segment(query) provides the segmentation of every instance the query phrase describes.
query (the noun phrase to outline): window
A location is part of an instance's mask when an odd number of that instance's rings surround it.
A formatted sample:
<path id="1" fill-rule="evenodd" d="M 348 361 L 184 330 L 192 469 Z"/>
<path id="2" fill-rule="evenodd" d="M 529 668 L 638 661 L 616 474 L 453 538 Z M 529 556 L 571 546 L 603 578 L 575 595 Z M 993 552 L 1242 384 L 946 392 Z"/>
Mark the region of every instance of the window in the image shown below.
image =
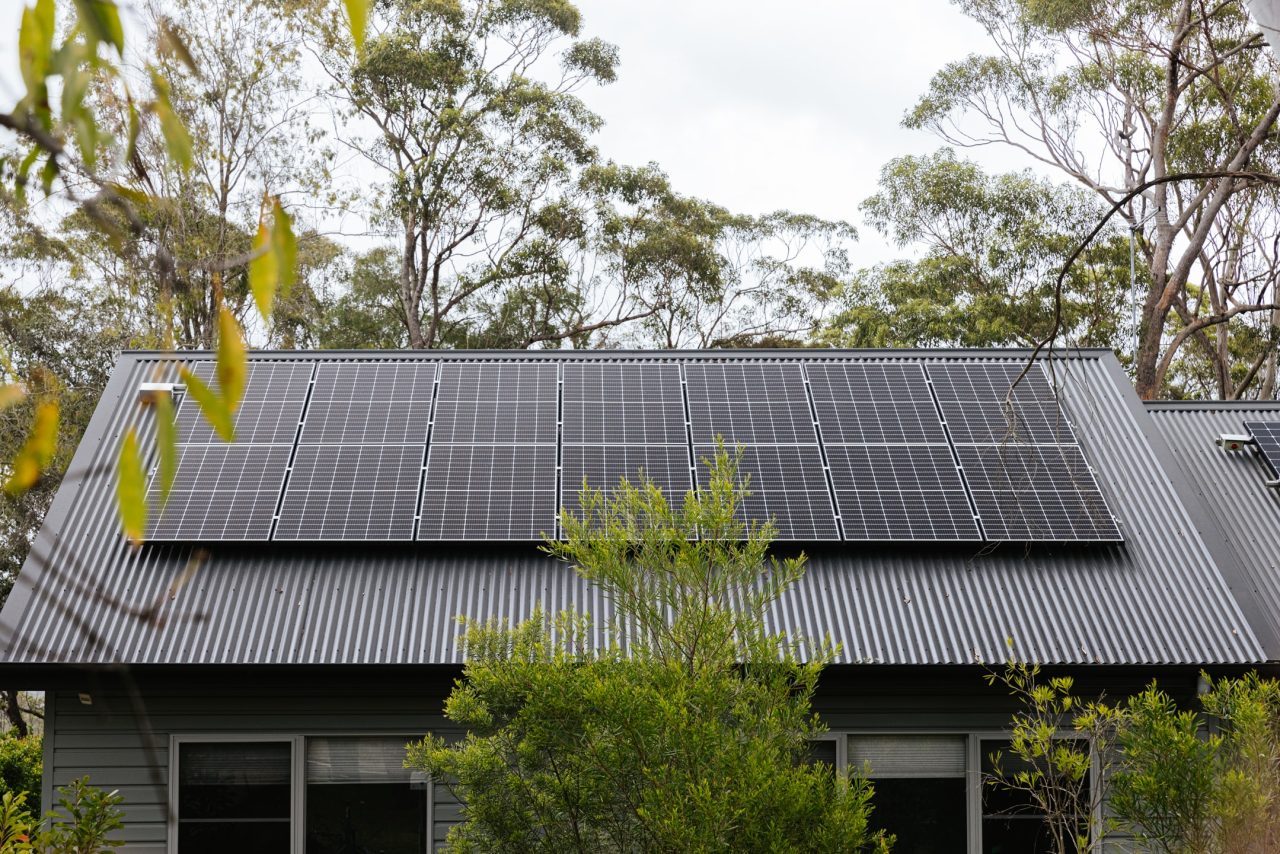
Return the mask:
<path id="1" fill-rule="evenodd" d="M 983 741 L 981 745 L 982 757 L 982 824 L 983 854 L 1038 854 L 1055 850 L 1044 813 L 1035 806 L 1029 794 L 1010 790 L 1006 787 L 985 782 L 998 768 L 1007 776 L 1030 766 L 1008 752 L 1008 741 Z M 1090 781 L 1085 779 L 1082 796 L 1088 797 Z M 998 767 L 994 755 L 1000 753 Z"/>
<path id="2" fill-rule="evenodd" d="M 866 768 L 875 788 L 871 821 L 873 826 L 895 835 L 894 854 L 946 854 L 952 852 L 963 854 L 967 849 L 966 736 L 871 736 L 849 736 L 848 761 L 855 770 Z"/>
<path id="3" fill-rule="evenodd" d="M 241 854 L 278 854 L 289 851 L 291 844 L 291 780 L 292 744 L 288 741 L 253 741 L 187 742 L 178 742 L 178 843 L 180 854 L 220 854 L 231 850 Z"/>
<path id="4" fill-rule="evenodd" d="M 403 767 L 407 738 L 326 737 L 306 739 L 306 854 L 421 854 L 428 849 L 428 785 Z"/>

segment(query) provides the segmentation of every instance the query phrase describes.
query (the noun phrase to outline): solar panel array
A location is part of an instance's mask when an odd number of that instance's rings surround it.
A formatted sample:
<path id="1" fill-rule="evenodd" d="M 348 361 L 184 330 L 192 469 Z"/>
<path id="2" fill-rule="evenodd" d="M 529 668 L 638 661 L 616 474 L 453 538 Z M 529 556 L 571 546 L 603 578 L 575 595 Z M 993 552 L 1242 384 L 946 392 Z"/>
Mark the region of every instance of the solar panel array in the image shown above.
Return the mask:
<path id="1" fill-rule="evenodd" d="M 1259 452 L 1267 462 L 1273 474 L 1280 479 L 1280 421 L 1265 422 L 1261 421 L 1252 421 L 1244 423 L 1245 427 L 1253 437 Z"/>
<path id="2" fill-rule="evenodd" d="M 243 403 L 236 415 L 237 441 L 228 445 L 212 432 L 189 397 L 178 405 L 179 467 L 171 498 L 149 527 L 150 540 L 529 541 L 555 534 L 559 506 L 576 513 L 583 483 L 602 491 L 647 476 L 675 501 L 704 480 L 718 438 L 744 449 L 739 471 L 750 482 L 739 512 L 744 520 L 775 520 L 779 539 L 795 541 L 1110 541 L 1122 538 L 1056 395 L 1038 365 L 1026 374 L 1012 361 L 804 360 L 485 360 L 251 361 Z M 197 362 L 195 374 L 213 383 L 212 362 Z"/>

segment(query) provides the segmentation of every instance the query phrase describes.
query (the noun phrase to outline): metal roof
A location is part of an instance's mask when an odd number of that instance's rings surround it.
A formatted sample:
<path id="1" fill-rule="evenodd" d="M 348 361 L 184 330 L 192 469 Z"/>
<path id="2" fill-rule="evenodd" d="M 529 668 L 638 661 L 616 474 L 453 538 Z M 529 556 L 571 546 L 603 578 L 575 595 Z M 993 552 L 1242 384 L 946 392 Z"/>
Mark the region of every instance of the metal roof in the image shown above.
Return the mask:
<path id="1" fill-rule="evenodd" d="M 529 547 L 420 544 L 348 547 L 273 544 L 220 546 L 187 578 L 193 548 L 182 544 L 154 544 L 131 550 L 117 532 L 113 467 L 120 437 L 132 425 L 150 442 L 149 416 L 135 402 L 138 384 L 155 378 L 158 353 L 123 354 L 23 572 L 0 618 L 0 661 L 12 663 L 261 664 L 457 663 L 457 616 L 523 618 L 539 603 L 548 612 L 571 606 L 607 618 L 608 602 L 572 571 Z M 1252 627 L 1246 616 L 1258 608 L 1234 578 L 1239 572 L 1217 526 L 1197 523 L 1204 514 L 1113 356 L 1106 351 L 1072 351 L 1052 363 L 1077 433 L 1125 536 L 1124 544 L 1058 545 L 833 545 L 811 548 L 808 573 L 772 614 L 776 626 L 796 636 L 829 637 L 841 645 L 840 662 L 947 664 L 1002 661 L 1012 638 L 1018 655 L 1045 663 L 1152 664 L 1252 663 L 1279 658 L 1271 625 Z M 749 351 L 639 352 L 260 353 L 253 359 L 813 359 L 936 360 L 1025 359 L 1023 351 Z"/>
<path id="2" fill-rule="evenodd" d="M 1174 453 L 1176 464 L 1200 499 L 1199 503 L 1230 550 L 1239 568 L 1236 596 L 1246 606 L 1248 619 L 1255 625 L 1262 623 L 1272 633 L 1280 634 L 1280 491 L 1265 484 L 1272 477 L 1261 457 L 1247 449 L 1234 453 L 1225 452 L 1213 442 L 1221 434 L 1244 434 L 1244 421 L 1280 421 L 1280 402 L 1239 402 L 1166 402 L 1146 404 L 1153 420 Z"/>

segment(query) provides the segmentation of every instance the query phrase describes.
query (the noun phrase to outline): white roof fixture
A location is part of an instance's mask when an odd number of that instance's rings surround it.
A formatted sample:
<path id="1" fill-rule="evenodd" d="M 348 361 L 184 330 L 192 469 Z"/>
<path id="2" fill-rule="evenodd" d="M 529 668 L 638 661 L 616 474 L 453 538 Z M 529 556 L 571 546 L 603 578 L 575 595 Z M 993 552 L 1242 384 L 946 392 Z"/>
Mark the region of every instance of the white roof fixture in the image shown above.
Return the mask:
<path id="1" fill-rule="evenodd" d="M 1253 437 L 1248 434 L 1221 434 L 1215 441 L 1224 451 L 1233 452 L 1241 451 L 1246 445 L 1250 445 L 1254 443 Z"/>
<path id="2" fill-rule="evenodd" d="M 162 382 L 145 382 L 138 385 L 138 401 L 145 405 L 152 405 L 160 395 L 165 395 L 172 397 L 175 393 L 186 390 L 182 383 Z"/>

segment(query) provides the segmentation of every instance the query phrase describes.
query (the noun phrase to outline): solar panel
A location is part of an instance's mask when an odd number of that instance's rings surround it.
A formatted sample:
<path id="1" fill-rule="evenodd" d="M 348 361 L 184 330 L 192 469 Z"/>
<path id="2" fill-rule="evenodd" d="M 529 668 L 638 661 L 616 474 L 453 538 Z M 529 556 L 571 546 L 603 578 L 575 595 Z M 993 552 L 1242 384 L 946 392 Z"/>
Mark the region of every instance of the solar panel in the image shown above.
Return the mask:
<path id="1" fill-rule="evenodd" d="M 840 539 L 819 449 L 816 445 L 747 445 L 739 466 L 739 476 L 749 475 L 748 489 L 752 494 L 739 503 L 739 516 L 745 521 L 763 522 L 773 517 L 776 523 L 778 540 L 808 541 Z M 705 487 L 707 482 L 707 461 L 715 458 L 715 445 L 695 445 L 698 484 Z"/>
<path id="2" fill-rule="evenodd" d="M 810 364 L 805 367 L 824 444 L 864 444 L 925 443 L 946 445 L 946 435 L 922 367 L 918 364 L 874 362 L 832 362 Z"/>
<path id="3" fill-rule="evenodd" d="M 978 445 L 957 445 L 957 451 L 987 539 L 994 541 L 1121 541 L 1122 537 L 1080 448 L 1075 445 L 1036 445 L 1009 443 Z"/>
<path id="4" fill-rule="evenodd" d="M 1275 477 L 1280 477 L 1280 421 L 1268 422 L 1252 421 L 1244 423 L 1244 427 L 1254 438 L 1257 448 L 1270 467 Z"/>
<path id="5" fill-rule="evenodd" d="M 245 444 L 293 444 L 301 419 L 313 368 L 312 363 L 277 361 L 249 361 L 245 391 L 234 417 L 237 442 Z M 189 394 L 184 396 L 177 409 L 175 418 L 179 444 L 224 443 L 222 439 L 208 423 L 195 400 Z M 192 373 L 216 390 L 215 365 L 213 361 L 199 361 L 190 366 Z"/>
<path id="6" fill-rule="evenodd" d="M 581 512 L 580 493 L 584 478 L 591 487 L 609 495 L 623 477 L 639 486 L 641 472 L 661 488 L 669 503 L 678 507 L 692 486 L 687 445 L 566 445 L 562 449 L 562 504 L 575 515 Z"/>
<path id="7" fill-rule="evenodd" d="M 437 367 L 434 362 L 410 362 L 373 362 L 325 363 L 317 367 L 314 386 L 299 444 L 426 444 Z"/>
<path id="8" fill-rule="evenodd" d="M 435 418 L 431 441 L 450 444 L 497 443 L 555 444 L 557 440 L 558 366 L 550 362 L 445 363 L 441 368 Z"/>
<path id="9" fill-rule="evenodd" d="M 955 443 L 995 443 L 1009 441 L 1029 443 L 1073 444 L 1076 439 L 1055 392 L 1049 383 L 1040 365 L 1034 365 L 1022 376 L 1025 365 L 1011 362 L 967 362 L 963 363 L 929 363 L 927 370 L 952 439 Z"/>
<path id="10" fill-rule="evenodd" d="M 148 505 L 156 509 L 148 526 L 147 539 L 156 541 L 175 540 L 198 541 L 255 541 L 268 539 L 291 450 L 289 445 L 193 444 L 179 446 L 177 474 L 167 503 L 162 509 L 159 503 L 159 484 L 154 478 L 148 493 Z"/>
<path id="11" fill-rule="evenodd" d="M 828 445 L 826 451 L 845 539 L 853 541 L 973 541 L 982 539 L 960 475 L 948 445 Z"/>
<path id="12" fill-rule="evenodd" d="M 592 364 L 570 362 L 563 366 L 563 442 L 567 444 L 679 444 L 687 448 L 685 414 L 679 367 L 675 364 Z"/>
<path id="13" fill-rule="evenodd" d="M 555 479 L 556 445 L 448 445 L 432 443 L 429 451 L 418 540 L 537 540 L 554 532 L 556 523 Z"/>
<path id="14" fill-rule="evenodd" d="M 817 440 L 800 366 L 794 363 L 690 363 L 685 366 L 692 436 L 694 444 L 711 444 L 721 435 L 728 444 L 815 444 Z"/>
<path id="15" fill-rule="evenodd" d="M 275 534 L 276 540 L 411 540 L 418 500 L 425 446 L 421 445 L 300 445 L 293 463 Z"/>

